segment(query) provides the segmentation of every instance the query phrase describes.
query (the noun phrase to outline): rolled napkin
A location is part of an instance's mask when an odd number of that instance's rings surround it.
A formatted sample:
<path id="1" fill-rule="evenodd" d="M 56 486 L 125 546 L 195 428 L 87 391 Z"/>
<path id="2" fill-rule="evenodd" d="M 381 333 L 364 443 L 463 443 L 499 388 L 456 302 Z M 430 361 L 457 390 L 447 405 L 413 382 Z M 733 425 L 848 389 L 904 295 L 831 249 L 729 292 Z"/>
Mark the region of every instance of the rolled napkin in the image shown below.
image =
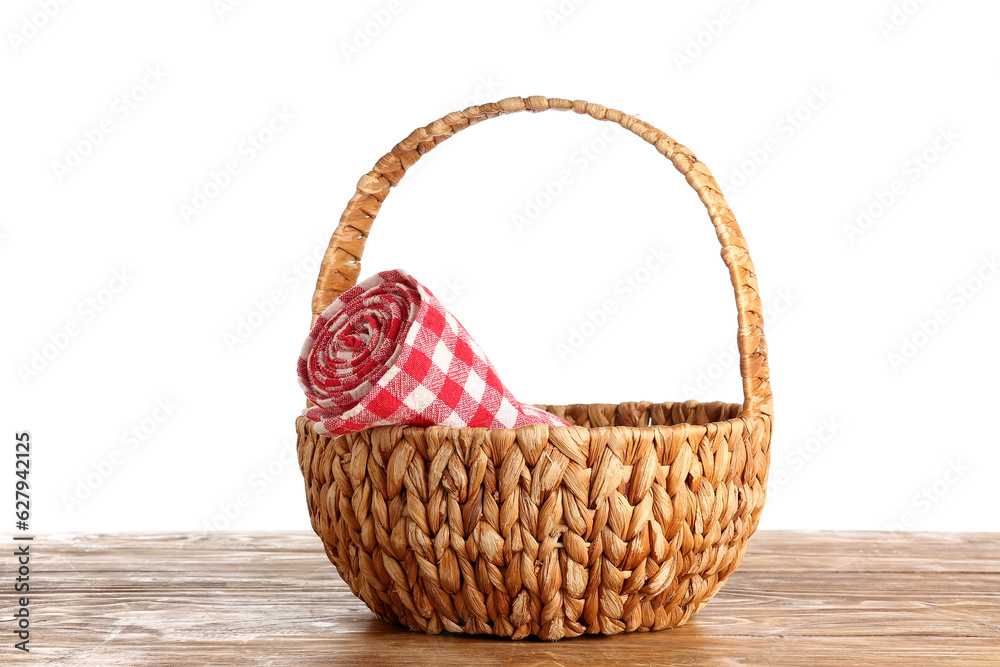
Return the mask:
<path id="1" fill-rule="evenodd" d="M 462 325 L 445 308 L 428 289 L 401 269 L 381 272 L 345 291 L 318 318 L 303 346 L 298 361 L 299 383 L 309 400 L 316 404 L 302 412 L 322 435 L 341 435 L 377 426 L 403 424 L 425 426 L 437 424 L 453 427 L 515 428 L 533 423 L 567 427 L 568 423 L 547 412 L 518 401 L 501 382 L 491 362 Z"/>

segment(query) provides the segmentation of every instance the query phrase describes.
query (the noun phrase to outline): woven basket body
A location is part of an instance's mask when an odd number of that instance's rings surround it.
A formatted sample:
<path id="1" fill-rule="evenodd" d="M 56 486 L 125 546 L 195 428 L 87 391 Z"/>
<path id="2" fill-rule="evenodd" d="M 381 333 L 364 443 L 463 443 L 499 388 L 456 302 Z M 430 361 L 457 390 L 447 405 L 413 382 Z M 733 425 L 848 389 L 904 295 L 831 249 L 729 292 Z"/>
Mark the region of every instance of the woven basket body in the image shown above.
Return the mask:
<path id="1" fill-rule="evenodd" d="M 555 428 L 539 425 L 506 430 L 404 426 L 380 427 L 338 437 L 318 436 L 308 418 L 297 418 L 298 452 L 312 525 L 342 578 L 379 618 L 420 631 L 490 634 L 518 639 L 531 636 L 552 640 L 584 634 L 655 630 L 679 626 L 712 597 L 740 563 L 763 508 L 768 471 L 772 405 L 760 301 L 753 266 L 740 230 L 713 177 L 689 150 L 637 118 L 587 102 L 533 97 L 508 99 L 453 113 L 411 134 L 362 177 L 326 253 L 313 301 L 313 319 L 358 279 L 362 250 L 375 216 L 390 189 L 423 154 L 459 130 L 494 116 L 525 110 L 568 109 L 622 125 L 655 146 L 684 174 L 710 212 L 735 291 L 744 403 L 624 403 L 542 407 L 573 424 Z"/>

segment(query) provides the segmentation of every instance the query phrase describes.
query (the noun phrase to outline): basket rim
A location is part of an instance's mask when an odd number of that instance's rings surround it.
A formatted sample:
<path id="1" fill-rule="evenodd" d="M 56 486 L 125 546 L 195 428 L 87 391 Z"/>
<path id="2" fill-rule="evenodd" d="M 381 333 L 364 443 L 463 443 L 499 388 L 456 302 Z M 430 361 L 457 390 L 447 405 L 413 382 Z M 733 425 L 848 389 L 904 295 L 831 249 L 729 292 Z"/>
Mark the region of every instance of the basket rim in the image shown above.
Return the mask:
<path id="1" fill-rule="evenodd" d="M 431 425 L 394 424 L 370 427 L 346 434 L 320 434 L 315 429 L 316 422 L 303 415 L 297 417 L 308 422 L 310 430 L 319 436 L 331 439 L 350 436 L 365 432 L 384 433 L 399 429 L 405 432 L 414 432 L 429 431 L 433 433 L 449 432 L 453 431 L 470 433 L 503 431 L 522 432 L 541 429 L 563 433 L 605 429 L 615 431 L 648 431 L 659 432 L 668 431 L 672 432 L 692 428 L 707 428 L 711 426 L 718 427 L 725 424 L 731 425 L 746 425 L 748 421 L 761 422 L 768 415 L 743 409 L 743 404 L 714 401 L 685 401 L 680 403 L 689 407 L 714 403 L 720 403 L 729 408 L 740 408 L 740 412 L 732 418 L 701 423 L 682 422 L 674 424 L 649 424 L 645 426 L 614 425 L 600 426 L 550 426 L 546 424 L 530 424 L 514 428 L 496 429 L 485 427 L 455 427 L 437 424 Z M 621 405 L 630 401 L 615 404 L 599 403 L 567 405 Z M 656 402 L 634 401 L 633 403 L 644 403 L 657 404 Z M 545 409 L 554 405 L 542 405 L 535 406 Z M 672 402 L 666 401 L 659 404 Z"/>

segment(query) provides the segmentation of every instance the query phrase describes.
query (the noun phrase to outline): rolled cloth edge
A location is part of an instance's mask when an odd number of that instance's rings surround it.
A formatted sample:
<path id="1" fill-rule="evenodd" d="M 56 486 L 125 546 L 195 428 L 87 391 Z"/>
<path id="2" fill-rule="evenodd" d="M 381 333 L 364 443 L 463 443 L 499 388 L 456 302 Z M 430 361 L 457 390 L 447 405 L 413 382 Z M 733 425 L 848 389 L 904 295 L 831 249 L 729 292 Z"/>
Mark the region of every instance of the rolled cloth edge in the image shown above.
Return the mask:
<path id="1" fill-rule="evenodd" d="M 424 285 L 401 269 L 379 272 L 340 295 L 318 318 L 302 346 L 298 362 L 299 385 L 313 405 L 302 414 L 314 422 L 318 434 L 339 435 L 385 425 L 515 428 L 533 423 L 568 427 L 568 422 L 538 408 L 518 401 L 500 380 L 492 363 L 467 331 Z"/>

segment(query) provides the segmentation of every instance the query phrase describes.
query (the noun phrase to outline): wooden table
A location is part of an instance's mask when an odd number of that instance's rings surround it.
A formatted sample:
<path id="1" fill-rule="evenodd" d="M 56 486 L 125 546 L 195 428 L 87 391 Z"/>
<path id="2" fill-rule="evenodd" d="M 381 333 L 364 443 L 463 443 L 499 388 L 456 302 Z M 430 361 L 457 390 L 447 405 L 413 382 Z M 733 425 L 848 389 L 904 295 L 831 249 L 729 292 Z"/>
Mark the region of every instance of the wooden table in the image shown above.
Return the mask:
<path id="1" fill-rule="evenodd" d="M 1000 664 L 1000 534 L 760 532 L 752 538 L 746 559 L 717 596 L 682 628 L 652 633 L 583 637 L 552 643 L 448 635 L 426 636 L 382 623 L 351 594 L 323 553 L 319 539 L 309 532 L 268 533 L 56 535 L 36 536 L 31 548 L 31 654 L 14 650 L 9 627 L 13 596 L 6 580 L 2 584 L 0 664 L 127 665 L 485 665 L 850 664 Z M 13 579 L 10 555 L 3 562 L 4 578 Z"/>

